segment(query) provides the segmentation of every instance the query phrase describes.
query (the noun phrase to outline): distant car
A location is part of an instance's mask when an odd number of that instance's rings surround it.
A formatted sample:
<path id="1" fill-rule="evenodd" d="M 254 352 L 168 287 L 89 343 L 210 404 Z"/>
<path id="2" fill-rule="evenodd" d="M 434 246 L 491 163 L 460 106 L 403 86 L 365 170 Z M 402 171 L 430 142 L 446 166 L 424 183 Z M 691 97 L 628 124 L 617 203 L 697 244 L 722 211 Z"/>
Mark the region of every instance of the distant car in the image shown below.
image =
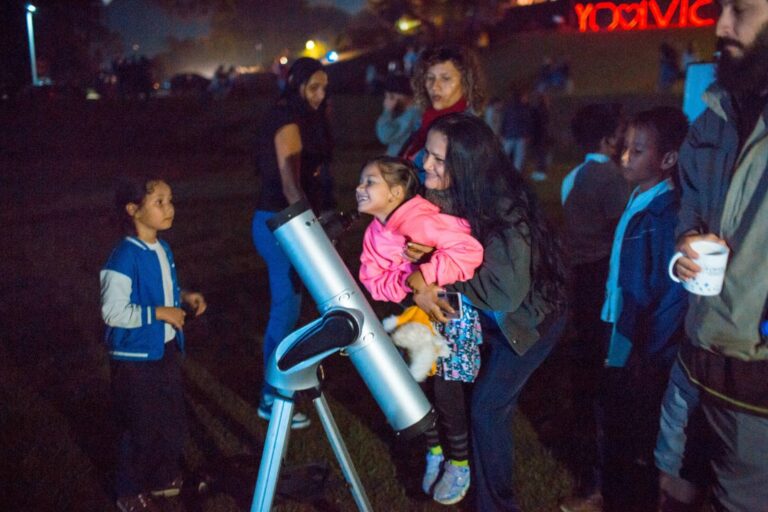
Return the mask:
<path id="1" fill-rule="evenodd" d="M 19 91 L 18 98 L 22 99 L 40 101 L 67 101 L 71 100 L 76 101 L 84 100 L 86 97 L 86 93 L 85 89 L 76 84 L 56 83 L 50 81 L 39 86 L 27 85 Z"/>
<path id="2" fill-rule="evenodd" d="M 257 95 L 263 95 L 272 97 L 276 96 L 279 92 L 276 75 L 271 72 L 261 72 L 257 73 L 244 73 L 240 74 L 235 78 L 233 87 L 231 92 L 231 96 L 238 97 L 247 97 Z"/>
<path id="3" fill-rule="evenodd" d="M 170 80 L 170 87 L 171 95 L 186 96 L 199 96 L 205 94 L 210 84 L 210 80 L 198 74 L 192 73 L 175 74 Z"/>

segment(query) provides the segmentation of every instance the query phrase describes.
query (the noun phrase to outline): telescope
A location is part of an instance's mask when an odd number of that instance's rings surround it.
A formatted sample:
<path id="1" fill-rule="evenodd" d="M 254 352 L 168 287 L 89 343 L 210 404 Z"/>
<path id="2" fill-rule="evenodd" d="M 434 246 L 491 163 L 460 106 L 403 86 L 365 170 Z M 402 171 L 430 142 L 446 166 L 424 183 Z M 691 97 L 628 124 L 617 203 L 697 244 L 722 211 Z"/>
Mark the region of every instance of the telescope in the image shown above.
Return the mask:
<path id="1" fill-rule="evenodd" d="M 295 394 L 300 391 L 309 392 L 321 422 L 359 510 L 368 511 L 372 509 L 321 389 L 321 363 L 328 356 L 343 351 L 349 358 L 397 436 L 410 438 L 422 433 L 435 423 L 435 412 L 419 386 L 412 377 L 405 363 L 307 202 L 299 201 L 280 212 L 267 223 L 317 305 L 321 317 L 293 332 L 278 344 L 266 363 L 265 379 L 277 392 L 265 441 L 251 512 L 268 512 L 272 506 L 283 458 L 287 450 Z"/>

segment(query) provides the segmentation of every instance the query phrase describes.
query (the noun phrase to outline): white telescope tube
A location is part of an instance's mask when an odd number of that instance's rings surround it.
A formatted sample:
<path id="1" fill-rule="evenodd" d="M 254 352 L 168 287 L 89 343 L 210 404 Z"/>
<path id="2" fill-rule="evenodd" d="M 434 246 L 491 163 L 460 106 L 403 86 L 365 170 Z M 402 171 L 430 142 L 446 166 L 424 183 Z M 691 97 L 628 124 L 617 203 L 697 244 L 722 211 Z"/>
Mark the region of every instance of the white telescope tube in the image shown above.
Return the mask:
<path id="1" fill-rule="evenodd" d="M 268 225 L 312 296 L 321 314 L 332 308 L 349 308 L 362 313 L 362 323 L 359 327 L 360 334 L 356 341 L 345 350 L 393 429 L 399 435 L 410 437 L 420 434 L 434 423 L 434 415 L 431 405 L 409 372 L 407 366 L 392 342 L 307 202 L 301 201 L 290 206 L 268 221 Z"/>

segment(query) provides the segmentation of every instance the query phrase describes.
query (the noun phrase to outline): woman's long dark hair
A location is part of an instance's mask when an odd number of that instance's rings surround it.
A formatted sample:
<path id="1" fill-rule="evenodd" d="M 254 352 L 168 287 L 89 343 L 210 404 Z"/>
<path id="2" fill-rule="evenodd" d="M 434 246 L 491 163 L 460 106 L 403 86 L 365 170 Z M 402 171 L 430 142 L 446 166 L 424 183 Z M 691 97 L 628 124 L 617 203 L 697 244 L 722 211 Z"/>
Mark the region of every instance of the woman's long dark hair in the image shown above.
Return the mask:
<path id="1" fill-rule="evenodd" d="M 531 247 L 531 275 L 532 289 L 550 304 L 559 307 L 565 304 L 565 269 L 559 244 L 556 236 L 549 228 L 534 194 L 508 159 L 496 137 L 486 123 L 474 115 L 463 113 L 444 116 L 436 121 L 430 131 L 442 133 L 447 139 L 445 162 L 446 173 L 450 180 L 450 186 L 445 192 L 449 195 L 454 214 L 467 220 L 472 228 L 473 235 L 485 245 L 491 236 L 504 236 L 504 231 L 510 227 L 516 229 Z"/>
<path id="2" fill-rule="evenodd" d="M 297 110 L 297 113 L 305 114 L 311 112 L 312 109 L 302 97 L 300 92 L 301 86 L 306 84 L 317 71 L 324 71 L 324 67 L 322 63 L 315 59 L 307 57 L 303 57 L 296 60 L 291 66 L 287 76 L 285 88 L 281 94 L 280 98 L 280 102 L 284 102 Z M 321 115 L 325 113 L 327 101 L 327 96 L 317 110 Z"/>
<path id="3" fill-rule="evenodd" d="M 327 163 L 330 159 L 333 152 L 334 142 L 331 132 L 328 118 L 326 114 L 327 104 L 327 95 L 317 110 L 311 108 L 307 102 L 301 95 L 301 87 L 307 84 L 313 75 L 319 71 L 325 71 L 324 66 L 320 61 L 307 57 L 303 57 L 296 60 L 289 69 L 286 86 L 278 101 L 278 105 L 284 105 L 291 109 L 296 117 L 301 130 L 302 143 L 305 153 L 313 153 L 321 161 Z"/>

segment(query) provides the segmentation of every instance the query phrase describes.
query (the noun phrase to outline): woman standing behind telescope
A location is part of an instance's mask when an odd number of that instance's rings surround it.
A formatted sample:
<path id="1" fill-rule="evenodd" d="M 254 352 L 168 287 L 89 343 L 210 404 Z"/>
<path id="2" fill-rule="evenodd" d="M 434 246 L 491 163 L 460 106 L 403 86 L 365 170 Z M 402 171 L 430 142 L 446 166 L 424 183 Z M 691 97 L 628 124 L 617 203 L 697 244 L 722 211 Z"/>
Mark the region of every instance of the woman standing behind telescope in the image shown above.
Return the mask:
<path id="1" fill-rule="evenodd" d="M 294 62 L 289 71 L 285 90 L 275 105 L 268 113 L 260 127 L 256 150 L 258 168 L 261 175 L 261 188 L 252 225 L 253 243 L 267 265 L 270 289 L 270 302 L 269 317 L 263 340 L 263 359 L 265 363 L 279 342 L 295 328 L 301 307 L 301 282 L 266 222 L 278 212 L 306 197 L 317 213 L 326 207 L 328 199 L 323 196 L 324 190 L 321 179 L 322 168 L 330 162 L 332 142 L 325 112 L 328 77 L 319 61 L 309 58 L 300 58 Z M 257 415 L 266 420 L 270 420 L 275 389 L 264 381 Z M 311 422 L 303 413 L 296 413 L 292 420 L 292 429 L 306 428 Z"/>
<path id="2" fill-rule="evenodd" d="M 565 322 L 565 279 L 559 249 L 532 194 L 512 165 L 490 128 L 480 118 L 465 114 L 451 114 L 436 121 L 428 133 L 426 141 L 425 179 L 426 198 L 439 205 L 444 212 L 464 218 L 469 222 L 472 234 L 484 247 L 483 262 L 472 279 L 445 287 L 461 293 L 480 311 L 483 339 L 480 372 L 474 384 L 470 408 L 472 440 L 472 476 L 476 483 L 475 511 L 520 511 L 512 486 L 514 447 L 511 425 L 521 391 L 530 376 L 549 354 L 562 333 Z M 414 302 L 436 321 L 447 322 L 448 304 L 438 298 L 439 285 L 426 283 L 420 272 L 416 271 L 406 280 L 412 289 Z M 405 252 L 412 261 L 417 261 L 431 253 L 431 248 L 408 242 Z"/>

